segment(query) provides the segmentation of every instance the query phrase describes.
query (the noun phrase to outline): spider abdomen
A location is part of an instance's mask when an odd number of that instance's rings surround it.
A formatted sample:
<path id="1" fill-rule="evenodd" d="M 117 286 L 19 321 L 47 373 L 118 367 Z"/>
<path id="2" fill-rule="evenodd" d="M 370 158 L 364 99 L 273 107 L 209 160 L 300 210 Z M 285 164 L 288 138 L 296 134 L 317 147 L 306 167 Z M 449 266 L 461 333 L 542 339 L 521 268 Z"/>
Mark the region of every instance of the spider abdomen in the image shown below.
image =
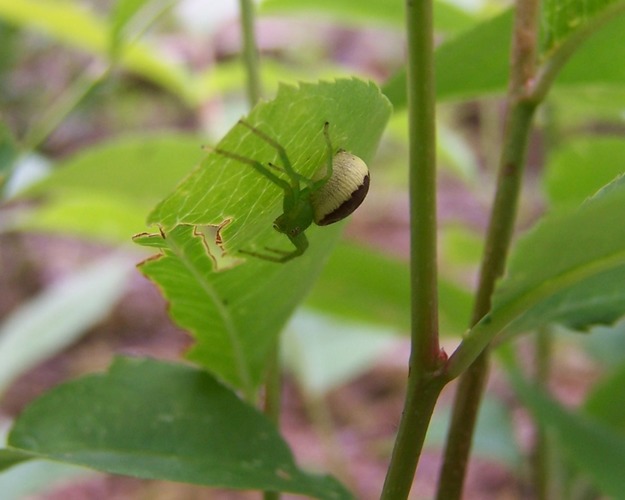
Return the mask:
<path id="1" fill-rule="evenodd" d="M 352 154 L 341 150 L 333 157 L 333 168 L 332 175 L 325 184 L 312 194 L 311 201 L 314 213 L 314 223 L 321 226 L 337 222 L 347 217 L 362 203 L 368 192 L 370 179 L 368 167 L 363 160 Z M 322 167 L 313 178 L 316 180 L 324 177 L 327 168 Z"/>

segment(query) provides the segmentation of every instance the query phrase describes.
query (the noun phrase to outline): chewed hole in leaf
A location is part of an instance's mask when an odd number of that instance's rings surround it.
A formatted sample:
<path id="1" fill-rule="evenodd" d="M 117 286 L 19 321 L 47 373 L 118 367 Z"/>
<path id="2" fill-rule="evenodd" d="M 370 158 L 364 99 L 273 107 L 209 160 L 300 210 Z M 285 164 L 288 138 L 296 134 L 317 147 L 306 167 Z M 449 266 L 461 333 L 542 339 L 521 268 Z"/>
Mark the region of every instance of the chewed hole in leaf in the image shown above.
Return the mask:
<path id="1" fill-rule="evenodd" d="M 193 236 L 200 238 L 207 254 L 213 262 L 215 267 L 215 271 L 220 271 L 234 267 L 244 262 L 244 259 L 231 255 L 228 252 L 225 248 L 222 230 L 232 222 L 233 218 L 226 218 L 218 225 L 198 225 L 194 226 Z"/>

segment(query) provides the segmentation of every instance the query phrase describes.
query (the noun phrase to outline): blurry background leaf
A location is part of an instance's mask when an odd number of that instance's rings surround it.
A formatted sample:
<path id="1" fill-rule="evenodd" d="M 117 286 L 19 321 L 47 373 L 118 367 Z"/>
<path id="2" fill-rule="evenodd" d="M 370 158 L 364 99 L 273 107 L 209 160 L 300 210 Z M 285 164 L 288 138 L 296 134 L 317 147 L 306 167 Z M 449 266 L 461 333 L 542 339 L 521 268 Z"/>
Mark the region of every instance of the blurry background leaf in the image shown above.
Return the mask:
<path id="1" fill-rule="evenodd" d="M 348 22 L 353 23 L 361 22 L 375 24 L 388 24 L 397 28 L 403 28 L 404 20 L 404 3 L 400 0 L 266 0 L 261 3 L 260 14 L 276 14 L 291 13 L 319 17 L 330 16 L 335 18 L 342 23 Z M 472 17 L 465 11 L 451 3 L 439 0 L 434 2 L 434 14 L 435 30 L 445 32 L 456 32 L 465 29 L 471 25 L 473 21 Z"/>
<path id="2" fill-rule="evenodd" d="M 510 378 L 519 397 L 533 414 L 536 421 L 542 428 L 550 432 L 558 448 L 605 494 L 618 499 L 622 493 L 622 472 L 625 467 L 625 435 L 621 432 L 617 432 L 600 421 L 580 413 L 567 410 L 536 386 L 525 381 L 514 367 L 510 372 Z"/>
<path id="3" fill-rule="evenodd" d="M 600 13 L 612 4 L 624 3 L 620 0 L 590 0 L 578 1 L 546 0 L 541 3 L 541 16 L 543 20 L 541 26 L 542 50 L 547 52 L 560 44 L 569 35 L 577 30 L 582 29 Z"/>
<path id="4" fill-rule="evenodd" d="M 116 55 L 118 50 L 126 36 L 123 32 L 133 17 L 151 0 L 117 0 L 111 12 L 110 27 L 111 25 L 110 36 L 110 51 L 111 55 Z"/>
<path id="5" fill-rule="evenodd" d="M 611 426 L 625 437 L 625 399 L 623 396 L 625 384 L 625 363 L 621 363 L 619 367 L 611 372 L 594 386 L 591 390 L 585 402 L 584 409 L 587 413 L 596 418 Z"/>
<path id="6" fill-rule="evenodd" d="M 512 11 L 506 11 L 487 20 L 449 40 L 442 43 L 436 50 L 437 97 L 438 101 L 465 99 L 503 93 L 507 87 L 510 38 L 512 23 Z M 566 88 L 614 84 L 621 85 L 625 78 L 625 66 L 613 62 L 625 59 L 625 44 L 614 44 L 625 29 L 625 15 L 620 12 L 604 26 L 583 43 L 560 72 L 555 83 L 554 93 L 561 86 Z M 383 86 L 383 91 L 389 98 L 397 110 L 406 106 L 405 83 L 405 71 L 401 70 Z M 566 34 L 570 37 L 575 31 Z M 572 5 L 581 5 L 573 1 Z"/>
<path id="7" fill-rule="evenodd" d="M 308 306 L 327 314 L 351 321 L 373 324 L 403 332 L 408 334 L 410 325 L 409 267 L 407 262 L 387 256 L 367 248 L 354 245 L 343 244 L 338 246 L 329 259 L 306 302 Z M 460 334 L 467 328 L 472 299 L 470 293 L 452 282 L 441 277 L 439 286 L 441 333 Z"/>
<path id="8" fill-rule="evenodd" d="M 0 393 L 4 391 L 16 377 L 32 368 L 38 363 L 67 347 L 93 325 L 105 317 L 124 291 L 124 284 L 132 267 L 131 260 L 115 256 L 94 263 L 53 285 L 12 313 L 0 326 Z"/>
<path id="9" fill-rule="evenodd" d="M 613 137 L 593 137 L 569 141 L 557 148 L 549 158 L 545 180 L 545 186 L 550 202 L 554 208 L 570 207 L 578 205 L 588 198 L 592 196 L 603 186 L 625 172 L 625 143 L 622 138 Z"/>
<path id="10" fill-rule="evenodd" d="M 318 397 L 368 371 L 384 352 L 388 352 L 398 342 L 395 332 L 374 327 L 364 323 L 351 323 L 301 310 L 296 314 L 287 327 L 282 342 L 283 357 L 287 368 L 295 377 L 301 387 L 308 395 Z"/>
<path id="11" fill-rule="evenodd" d="M 50 176 L 20 194 L 22 198 L 41 198 L 41 203 L 33 208 L 18 220 L 19 227 L 23 229 L 71 234 L 120 243 L 129 243 L 131 235 L 146 230 L 145 218 L 148 211 L 197 165 L 205 154 L 201 149 L 202 141 L 194 136 L 171 134 L 127 136 L 98 144 L 61 162 Z"/>
<path id="12" fill-rule="evenodd" d="M 486 396 L 481 404 L 472 445 L 473 454 L 481 459 L 488 460 L 504 465 L 512 471 L 517 471 L 521 461 L 521 455 L 519 447 L 515 440 L 510 411 L 503 403 L 492 397 Z M 426 438 L 425 445 L 429 448 L 442 449 L 445 444 L 450 418 L 451 409 L 447 407 L 437 408 L 431 421 Z"/>
<path id="13" fill-rule="evenodd" d="M 54 39 L 78 49 L 103 58 L 109 57 L 109 27 L 105 21 L 97 17 L 79 3 L 71 2 L 52 2 L 40 0 L 0 0 L 0 18 L 17 26 L 35 29 L 46 34 Z M 189 103 L 197 103 L 195 79 L 182 67 L 164 57 L 162 52 L 150 47 L 143 41 L 134 43 L 121 53 L 120 61 L 123 66 L 162 86 Z"/>

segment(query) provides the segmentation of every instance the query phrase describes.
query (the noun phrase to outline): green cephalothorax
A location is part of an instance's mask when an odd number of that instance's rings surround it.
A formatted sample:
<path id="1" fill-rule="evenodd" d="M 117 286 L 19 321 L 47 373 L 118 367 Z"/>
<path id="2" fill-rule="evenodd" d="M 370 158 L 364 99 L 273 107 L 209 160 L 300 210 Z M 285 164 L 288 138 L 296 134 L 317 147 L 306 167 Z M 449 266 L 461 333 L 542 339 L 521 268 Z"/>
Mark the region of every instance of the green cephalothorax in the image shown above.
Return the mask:
<path id="1" fill-rule="evenodd" d="M 304 232 L 313 222 L 321 227 L 340 221 L 352 213 L 364 200 L 369 188 L 369 172 L 365 163 L 358 157 L 343 150 L 338 150 L 335 155 L 329 136 L 329 122 L 324 123 L 323 132 L 327 147 L 326 163 L 309 179 L 295 171 L 283 147 L 273 139 L 247 122 L 240 120 L 238 123 L 246 127 L 276 150 L 283 166 L 271 164 L 264 165 L 260 162 L 237 154 L 217 148 L 215 152 L 249 165 L 284 191 L 283 206 L 283 213 L 275 219 L 273 226 L 277 231 L 287 236 L 296 249 L 289 251 L 270 248 L 265 248 L 269 253 L 263 253 L 241 250 L 242 253 L 270 261 L 283 263 L 303 254 L 308 246 L 308 241 Z M 277 174 L 283 174 L 287 179 Z"/>

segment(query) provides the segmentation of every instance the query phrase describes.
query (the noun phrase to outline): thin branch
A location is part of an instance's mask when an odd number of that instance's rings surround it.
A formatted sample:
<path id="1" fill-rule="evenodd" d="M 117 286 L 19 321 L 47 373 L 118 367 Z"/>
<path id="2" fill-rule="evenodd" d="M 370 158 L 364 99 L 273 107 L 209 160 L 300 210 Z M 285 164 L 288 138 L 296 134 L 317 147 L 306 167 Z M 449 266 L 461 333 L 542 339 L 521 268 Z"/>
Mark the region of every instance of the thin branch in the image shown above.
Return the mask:
<path id="1" fill-rule="evenodd" d="M 241 23 L 243 42 L 243 59 L 247 74 L 247 90 L 250 107 L 253 107 L 261 97 L 262 93 L 260 75 L 259 53 L 256 42 L 255 27 L 255 8 L 253 0 L 240 0 Z"/>
<path id="2" fill-rule="evenodd" d="M 473 326 L 490 310 L 492 296 L 496 281 L 503 273 L 513 232 L 525 161 L 525 154 L 536 103 L 528 97 L 535 76 L 538 39 L 539 0 L 518 0 L 511 51 L 510 84 L 508 95 L 508 113 L 500 162 L 497 187 L 487 234 L 485 250 L 481 267 L 478 289 L 472 319 Z M 475 360 L 461 378 L 456 394 L 450 427 L 438 489 L 438 500 L 452 500 L 461 498 L 473 433 L 481 398 L 487 378 L 489 363 L 489 351 L 487 347 Z M 460 349 L 450 358 L 448 366 L 453 366 L 455 354 L 467 354 Z"/>

